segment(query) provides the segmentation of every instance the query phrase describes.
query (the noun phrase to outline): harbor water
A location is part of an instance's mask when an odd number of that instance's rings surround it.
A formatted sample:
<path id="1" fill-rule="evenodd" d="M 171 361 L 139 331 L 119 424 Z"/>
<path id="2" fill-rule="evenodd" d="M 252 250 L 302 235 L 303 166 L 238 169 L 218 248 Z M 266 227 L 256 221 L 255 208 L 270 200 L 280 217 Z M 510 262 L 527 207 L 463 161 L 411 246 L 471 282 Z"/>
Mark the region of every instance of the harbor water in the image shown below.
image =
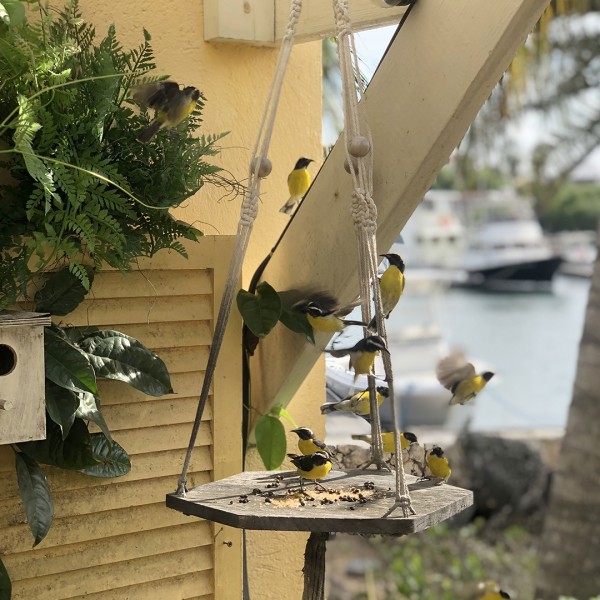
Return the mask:
<path id="1" fill-rule="evenodd" d="M 425 312 L 427 318 L 439 331 L 448 348 L 460 348 L 479 371 L 492 370 L 496 375 L 476 400 L 470 426 L 472 430 L 491 430 L 563 427 L 566 423 L 576 369 L 578 348 L 582 332 L 590 283 L 588 279 L 558 276 L 553 280 L 553 293 L 489 293 L 457 288 L 438 289 L 427 297 L 406 293 L 388 320 L 390 347 L 394 356 L 393 337 L 414 324 L 415 314 Z M 429 365 L 421 366 L 433 372 L 435 356 L 431 356 Z M 410 285 L 410 270 L 407 270 L 407 292 Z M 401 352 L 410 352 L 406 345 Z"/>

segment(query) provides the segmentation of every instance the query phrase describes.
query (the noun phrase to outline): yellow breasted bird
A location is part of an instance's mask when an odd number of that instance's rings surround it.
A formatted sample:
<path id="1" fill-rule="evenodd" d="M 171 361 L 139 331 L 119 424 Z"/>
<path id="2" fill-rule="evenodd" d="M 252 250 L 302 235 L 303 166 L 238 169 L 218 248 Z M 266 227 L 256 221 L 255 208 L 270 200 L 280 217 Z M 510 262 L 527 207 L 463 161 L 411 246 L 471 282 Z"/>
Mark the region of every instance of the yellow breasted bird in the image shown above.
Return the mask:
<path id="1" fill-rule="evenodd" d="M 304 427 L 300 427 L 291 431 L 298 435 L 298 447 L 303 455 L 310 455 L 319 452 L 324 452 L 328 454 L 327 447 L 325 443 L 317 438 L 315 436 L 311 429 Z"/>
<path id="2" fill-rule="evenodd" d="M 352 413 L 361 416 L 368 415 L 370 411 L 369 390 L 367 389 L 347 397 L 339 402 L 325 403 L 320 408 L 322 414 L 326 414 L 337 411 Z M 378 405 L 380 407 L 384 400 L 389 397 L 389 389 L 385 386 L 378 386 L 376 389 L 376 397 Z"/>
<path id="3" fill-rule="evenodd" d="M 479 585 L 480 590 L 481 594 L 477 596 L 477 600 L 510 600 L 509 594 L 500 589 L 498 585 L 495 581 L 487 581 Z"/>
<path id="4" fill-rule="evenodd" d="M 384 452 L 394 454 L 395 452 L 394 432 L 382 432 L 382 440 Z M 400 440 L 401 450 L 404 450 L 408 448 L 414 443 L 418 443 L 416 435 L 410 432 L 400 432 Z M 361 435 L 353 434 L 352 439 L 364 441 L 371 444 L 372 436 L 370 435 Z"/>
<path id="5" fill-rule="evenodd" d="M 307 169 L 310 162 L 315 162 L 310 158 L 300 157 L 296 163 L 293 170 L 290 173 L 287 180 L 290 197 L 279 211 L 287 214 L 291 214 L 309 189 L 311 181 L 311 176 Z"/>
<path id="6" fill-rule="evenodd" d="M 389 265 L 379 280 L 384 317 L 387 319 L 397 304 L 403 292 L 405 285 L 405 276 L 404 278 L 405 265 L 402 259 L 398 254 L 390 253 L 381 255 L 389 260 Z M 375 316 L 369 325 L 370 329 L 375 330 L 376 319 Z"/>
<path id="7" fill-rule="evenodd" d="M 427 454 L 426 463 L 433 477 L 439 479 L 440 483 L 447 482 L 451 474 L 451 469 L 448 461 L 444 454 L 442 448 L 438 446 L 434 446 L 432 450 Z"/>
<path id="8" fill-rule="evenodd" d="M 321 485 L 316 481 L 325 478 L 331 469 L 332 465 L 330 458 L 326 452 L 317 452 L 309 455 L 303 455 L 289 454 L 287 455 L 296 468 L 300 477 L 300 486 L 303 491 L 303 479 L 313 480 L 317 485 Z"/>
<path id="9" fill-rule="evenodd" d="M 362 374 L 369 374 L 372 370 L 376 356 L 382 351 L 390 354 L 382 337 L 376 335 L 363 338 L 352 347 L 343 349 L 327 350 L 331 355 L 337 357 L 342 357 L 348 355 L 350 359 L 350 367 L 354 369 L 355 373 L 355 381 Z"/>
<path id="10" fill-rule="evenodd" d="M 353 325 L 366 327 L 366 323 L 359 321 L 342 319 L 338 314 L 343 313 L 344 309 L 339 311 L 324 308 L 314 301 L 295 305 L 294 309 L 304 313 L 313 330 L 330 333 L 334 333 L 341 332 L 345 327 Z"/>
<path id="11" fill-rule="evenodd" d="M 442 360 L 437 364 L 436 373 L 438 379 L 443 386 L 450 390 L 453 395 L 449 402 L 450 405 L 459 404 L 463 404 L 472 399 L 484 388 L 487 383 L 495 374 L 490 371 L 486 371 L 480 374 L 476 374 L 473 364 L 467 362 L 464 356 L 461 352 L 455 352 Z"/>
<path id="12" fill-rule="evenodd" d="M 161 129 L 175 127 L 185 120 L 195 109 L 197 101 L 202 95 L 198 89 L 192 86 L 188 86 L 181 90 L 178 83 L 171 81 L 161 81 L 140 86 L 134 92 L 133 97 L 134 101 L 142 106 L 151 108 L 156 111 L 155 118 L 146 129 L 141 132 L 136 138 L 143 143 L 150 141 L 155 134 Z"/>

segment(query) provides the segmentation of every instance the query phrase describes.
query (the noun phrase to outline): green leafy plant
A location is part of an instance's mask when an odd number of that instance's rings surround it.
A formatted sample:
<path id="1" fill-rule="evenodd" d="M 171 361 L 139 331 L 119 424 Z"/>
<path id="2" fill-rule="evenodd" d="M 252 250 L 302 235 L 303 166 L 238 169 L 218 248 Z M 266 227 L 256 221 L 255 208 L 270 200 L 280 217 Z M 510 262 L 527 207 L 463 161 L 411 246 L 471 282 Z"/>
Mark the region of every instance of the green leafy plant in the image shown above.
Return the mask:
<path id="1" fill-rule="evenodd" d="M 87 290 L 91 283 L 89 274 L 103 262 L 124 271 L 137 259 L 167 247 L 185 255 L 181 238 L 195 240 L 202 232 L 171 217 L 167 209 L 178 206 L 202 187 L 206 180 L 222 184 L 218 168 L 204 161 L 217 153 L 216 143 L 223 135 L 192 136 L 200 124 L 204 102 L 201 98 L 193 114 L 174 130 L 160 131 L 151 143 L 141 144 L 136 138 L 152 116 L 136 107 L 130 98 L 133 87 L 159 78 L 150 74 L 155 67 L 149 32 L 143 31 L 144 39 L 138 48 L 126 51 L 117 40 L 115 28 L 110 27 L 106 36 L 97 42 L 94 28 L 83 22 L 76 0 L 59 13 L 50 12 L 40 0 L 28 0 L 40 14 L 35 22 L 26 21 L 21 1 L 1 0 L 0 13 L 0 310 L 25 294 L 35 275 L 65 264 Z"/>

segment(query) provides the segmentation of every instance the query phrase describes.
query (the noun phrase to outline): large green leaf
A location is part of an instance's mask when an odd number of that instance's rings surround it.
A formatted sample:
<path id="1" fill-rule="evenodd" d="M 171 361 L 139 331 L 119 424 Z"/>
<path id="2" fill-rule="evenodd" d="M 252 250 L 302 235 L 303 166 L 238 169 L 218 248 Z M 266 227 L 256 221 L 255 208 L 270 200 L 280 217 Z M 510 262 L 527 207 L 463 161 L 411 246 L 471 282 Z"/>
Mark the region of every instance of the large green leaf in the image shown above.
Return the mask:
<path id="1" fill-rule="evenodd" d="M 265 466 L 269 471 L 278 468 L 282 463 L 286 454 L 286 440 L 285 431 L 283 425 L 278 418 L 270 415 L 263 415 L 257 423 L 255 431 L 256 445 L 260 456 Z"/>
<path id="2" fill-rule="evenodd" d="M 39 312 L 46 312 L 60 316 L 66 315 L 74 310 L 83 300 L 88 291 L 83 285 L 79 278 L 77 278 L 67 267 L 57 272 L 50 274 L 45 284 L 34 296 L 35 310 Z M 86 269 L 90 283 L 93 281 L 93 273 L 91 269 Z"/>
<path id="3" fill-rule="evenodd" d="M 97 376 L 122 381 L 128 384 L 142 392 L 152 396 L 160 396 L 173 392 L 167 368 L 161 359 L 135 339 L 120 332 L 108 330 L 102 330 L 83 339 L 79 343 L 80 347 L 84 350 L 93 366 Z"/>
<path id="4" fill-rule="evenodd" d="M 264 337 L 269 333 L 279 320 L 282 310 L 282 303 L 278 293 L 267 283 L 264 282 L 257 286 L 256 295 L 244 290 L 239 291 L 237 297 L 237 306 L 247 327 L 259 338 Z"/>
<path id="5" fill-rule="evenodd" d="M 103 433 L 96 433 L 91 434 L 93 454 L 99 462 L 96 465 L 82 469 L 80 471 L 90 476 L 106 478 L 123 476 L 129 472 L 131 468 L 131 464 L 130 459 L 126 451 L 117 443 L 113 440 L 109 441 Z"/>
<path id="6" fill-rule="evenodd" d="M 291 330 L 298 333 L 304 334 L 308 340 L 313 344 L 315 343 L 313 329 L 307 319 L 306 315 L 299 311 L 283 308 L 279 319 L 283 324 L 285 326 Z"/>
<path id="7" fill-rule="evenodd" d="M 78 470 L 92 466 L 98 462 L 93 453 L 91 445 L 91 437 L 86 425 L 83 420 L 76 418 L 66 439 L 62 440 L 61 427 L 48 418 L 46 425 L 46 439 L 38 441 L 19 443 L 17 447 L 30 457 L 40 463 L 47 464 L 70 470 Z"/>
<path id="8" fill-rule="evenodd" d="M 59 333 L 51 328 L 45 328 L 44 342 L 45 350 L 45 376 L 59 386 L 77 392 L 86 392 L 97 393 L 96 376 L 87 354 L 75 346 Z"/>
<path id="9" fill-rule="evenodd" d="M 51 419 L 61 427 L 63 440 L 67 437 L 75 418 L 80 401 L 76 393 L 72 391 L 59 386 L 46 378 L 45 387 L 45 395 L 46 409 Z"/>
<path id="10" fill-rule="evenodd" d="M 12 27 L 19 27 L 25 20 L 25 8 L 20 0 L 0 0 L 0 20 L 4 21 L 8 25 Z"/>
<path id="11" fill-rule="evenodd" d="M 17 475 L 20 495 L 22 499 L 29 526 L 34 537 L 34 546 L 40 543 L 48 533 L 51 525 L 54 513 L 54 508 L 52 496 L 46 477 L 36 461 L 23 453 L 15 453 Z"/>
<path id="12" fill-rule="evenodd" d="M 11 582 L 10 577 L 3 562 L 0 559 L 0 600 L 11 600 L 12 592 L 12 586 Z"/>
<path id="13" fill-rule="evenodd" d="M 113 441 L 107 424 L 99 408 L 99 399 L 92 394 L 88 393 L 79 394 L 79 405 L 76 412 L 76 416 L 85 420 L 91 421 L 98 425 L 109 442 L 110 444 Z M 92 434 L 92 442 L 95 436 L 97 434 Z"/>

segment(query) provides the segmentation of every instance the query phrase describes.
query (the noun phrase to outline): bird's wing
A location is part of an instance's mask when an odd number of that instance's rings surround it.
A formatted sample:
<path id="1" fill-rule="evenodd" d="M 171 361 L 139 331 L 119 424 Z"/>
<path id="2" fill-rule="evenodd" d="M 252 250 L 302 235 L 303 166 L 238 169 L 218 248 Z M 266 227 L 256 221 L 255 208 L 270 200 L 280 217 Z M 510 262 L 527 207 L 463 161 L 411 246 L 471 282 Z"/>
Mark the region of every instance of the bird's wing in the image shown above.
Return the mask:
<path id="1" fill-rule="evenodd" d="M 157 109 L 164 108 L 180 91 L 179 86 L 176 82 L 170 81 L 160 81 L 139 86 L 134 90 L 133 97 L 134 101 L 142 106 L 146 106 Z"/>
<path id="2" fill-rule="evenodd" d="M 467 362 L 462 352 L 456 351 L 447 357 L 441 360 L 438 364 L 436 370 L 436 375 L 440 383 L 446 388 L 450 390 L 459 382 L 462 380 L 475 375 L 475 370 L 473 365 Z"/>

